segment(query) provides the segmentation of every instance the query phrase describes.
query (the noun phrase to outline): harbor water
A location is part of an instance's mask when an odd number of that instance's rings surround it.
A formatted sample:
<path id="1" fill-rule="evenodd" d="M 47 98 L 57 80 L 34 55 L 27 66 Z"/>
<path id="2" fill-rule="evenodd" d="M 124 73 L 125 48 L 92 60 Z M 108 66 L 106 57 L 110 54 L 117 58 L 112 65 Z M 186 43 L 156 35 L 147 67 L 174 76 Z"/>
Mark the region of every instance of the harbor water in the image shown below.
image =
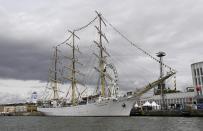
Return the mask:
<path id="1" fill-rule="evenodd" d="M 56 117 L 34 116 L 1 116 L 0 119 L 0 131 L 202 131 L 203 129 L 203 117 Z"/>

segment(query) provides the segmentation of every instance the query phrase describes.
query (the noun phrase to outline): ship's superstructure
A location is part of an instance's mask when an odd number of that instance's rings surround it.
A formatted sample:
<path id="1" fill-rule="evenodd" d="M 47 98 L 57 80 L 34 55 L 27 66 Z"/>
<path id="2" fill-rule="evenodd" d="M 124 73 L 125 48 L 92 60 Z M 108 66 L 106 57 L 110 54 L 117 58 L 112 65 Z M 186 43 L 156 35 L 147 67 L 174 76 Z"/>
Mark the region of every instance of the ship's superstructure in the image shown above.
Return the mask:
<path id="1" fill-rule="evenodd" d="M 102 27 L 105 26 L 107 21 L 104 19 L 100 13 L 96 12 L 97 16 L 91 22 L 84 26 L 73 31 L 69 31 L 71 35 L 66 41 L 58 45 L 53 49 L 55 49 L 54 58 L 54 69 L 52 67 L 50 80 L 52 84 L 51 88 L 53 91 L 53 95 L 51 99 L 39 102 L 38 111 L 42 112 L 46 115 L 61 116 L 128 116 L 136 100 L 143 94 L 162 83 L 171 76 L 176 73 L 172 70 L 162 77 L 155 81 L 150 83 L 143 87 L 138 90 L 134 91 L 130 95 L 119 96 L 118 94 L 119 88 L 117 83 L 118 79 L 117 71 L 114 65 L 108 61 L 110 55 L 106 49 L 104 44 L 109 42 L 106 36 L 102 30 Z M 93 68 L 98 74 L 98 78 L 96 90 L 95 94 L 88 96 L 81 96 L 86 89 L 79 93 L 78 88 L 77 90 L 77 85 L 85 85 L 77 79 L 76 75 L 81 75 L 85 76 L 86 75 L 79 71 L 77 64 L 83 65 L 78 59 L 77 53 L 81 53 L 79 49 L 76 45 L 76 39 L 81 39 L 75 34 L 79 31 L 93 23 L 96 20 L 98 20 L 98 26 L 94 26 L 97 32 L 98 40 L 93 41 L 99 51 L 92 54 L 97 58 L 98 65 Z M 71 56 L 64 56 L 64 58 L 69 60 L 69 65 L 62 66 L 64 67 L 62 68 L 68 70 L 69 73 L 64 75 L 62 79 L 68 80 L 70 87 L 67 94 L 71 98 L 69 102 L 63 100 L 65 99 L 59 97 L 59 89 L 58 84 L 62 83 L 58 76 L 57 64 L 59 60 L 58 53 L 59 49 L 57 48 L 62 44 L 66 44 L 71 50 Z M 110 24 L 123 38 L 128 39 L 124 36 Z M 110 70 L 114 73 L 109 74 L 108 70 Z M 139 49 L 145 53 L 148 53 L 140 48 Z M 67 42 L 69 39 L 72 42 Z M 69 93 L 70 90 L 72 91 Z"/>

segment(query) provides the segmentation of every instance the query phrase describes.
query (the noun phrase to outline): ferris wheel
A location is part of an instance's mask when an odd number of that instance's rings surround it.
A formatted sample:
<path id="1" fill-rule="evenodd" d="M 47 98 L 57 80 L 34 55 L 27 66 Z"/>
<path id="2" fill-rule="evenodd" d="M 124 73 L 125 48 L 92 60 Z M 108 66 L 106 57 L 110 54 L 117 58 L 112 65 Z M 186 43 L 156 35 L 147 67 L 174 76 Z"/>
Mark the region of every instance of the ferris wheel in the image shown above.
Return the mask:
<path id="1" fill-rule="evenodd" d="M 106 80 L 106 84 L 108 88 L 108 92 L 109 96 L 116 96 L 117 98 L 119 88 L 117 83 L 118 81 L 118 75 L 115 65 L 111 63 L 107 64 L 105 66 L 105 71 L 108 76 L 110 79 Z"/>

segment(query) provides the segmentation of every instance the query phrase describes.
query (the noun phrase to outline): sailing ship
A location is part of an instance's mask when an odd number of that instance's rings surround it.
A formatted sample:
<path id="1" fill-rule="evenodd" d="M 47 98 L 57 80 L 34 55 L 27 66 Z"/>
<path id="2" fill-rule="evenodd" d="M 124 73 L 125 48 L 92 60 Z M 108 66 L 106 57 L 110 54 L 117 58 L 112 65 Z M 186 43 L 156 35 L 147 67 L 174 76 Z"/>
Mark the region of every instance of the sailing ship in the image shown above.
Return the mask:
<path id="1" fill-rule="evenodd" d="M 69 31 L 72 35 L 67 39 L 72 40 L 71 44 L 64 42 L 62 44 L 66 43 L 72 50 L 71 57 L 65 57 L 71 61 L 71 66 L 66 66 L 70 73 L 69 77 L 62 77 L 70 81 L 71 91 L 70 95 L 71 99 L 69 103 L 65 102 L 63 98 L 59 98 L 59 89 L 58 85 L 60 81 L 58 77 L 57 65 L 58 59 L 57 52 L 59 51 L 57 46 L 55 48 L 54 59 L 53 63 L 55 67 L 50 70 L 51 74 L 54 74 L 50 77 L 51 85 L 51 89 L 53 92 L 53 97 L 49 100 L 43 100 L 38 102 L 39 106 L 38 106 L 37 110 L 49 116 L 129 116 L 131 110 L 135 103 L 140 97 L 143 94 L 162 83 L 176 73 L 173 71 L 168 72 L 165 76 L 146 85 L 138 90 L 132 92 L 125 95 L 118 95 L 119 89 L 116 77 L 110 76 L 106 70 L 108 66 L 116 72 L 113 65 L 107 61 L 107 57 L 110 57 L 110 55 L 103 45 L 103 41 L 108 42 L 108 39 L 102 31 L 102 25 L 106 25 L 105 21 L 101 13 L 96 12 L 97 14 L 96 18 L 87 25 L 77 30 Z M 81 97 L 80 98 L 76 96 L 76 92 L 77 84 L 82 84 L 76 79 L 76 74 L 81 75 L 83 74 L 76 68 L 76 64 L 82 64 L 78 60 L 76 56 L 76 52 L 80 52 L 79 48 L 75 44 L 75 40 L 80 38 L 74 33 L 86 27 L 97 19 L 99 20 L 99 26 L 95 26 L 98 33 L 98 41 L 94 41 L 99 51 L 98 54 L 93 53 L 98 60 L 98 67 L 94 67 L 95 71 L 99 73 L 99 78 L 98 85 L 100 86 L 100 90 L 97 86 L 97 94 Z M 106 83 L 107 78 L 111 83 L 107 88 Z"/>

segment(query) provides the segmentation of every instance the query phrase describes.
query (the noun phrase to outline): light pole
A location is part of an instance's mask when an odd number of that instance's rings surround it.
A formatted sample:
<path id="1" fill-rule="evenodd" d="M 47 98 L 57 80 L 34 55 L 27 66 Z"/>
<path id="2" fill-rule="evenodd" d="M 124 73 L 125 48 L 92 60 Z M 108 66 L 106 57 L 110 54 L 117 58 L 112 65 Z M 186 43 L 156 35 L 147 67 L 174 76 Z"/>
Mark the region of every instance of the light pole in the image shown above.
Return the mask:
<path id="1" fill-rule="evenodd" d="M 160 83 L 158 88 L 161 90 L 161 94 L 159 95 L 161 95 L 162 103 L 161 107 L 162 109 L 166 109 L 165 101 L 164 96 L 165 83 L 163 82 L 161 83 Z M 164 52 L 158 52 L 157 55 L 158 58 L 159 56 L 160 60 L 160 80 L 162 78 L 164 74 L 163 71 L 163 57 L 167 54 Z"/>

